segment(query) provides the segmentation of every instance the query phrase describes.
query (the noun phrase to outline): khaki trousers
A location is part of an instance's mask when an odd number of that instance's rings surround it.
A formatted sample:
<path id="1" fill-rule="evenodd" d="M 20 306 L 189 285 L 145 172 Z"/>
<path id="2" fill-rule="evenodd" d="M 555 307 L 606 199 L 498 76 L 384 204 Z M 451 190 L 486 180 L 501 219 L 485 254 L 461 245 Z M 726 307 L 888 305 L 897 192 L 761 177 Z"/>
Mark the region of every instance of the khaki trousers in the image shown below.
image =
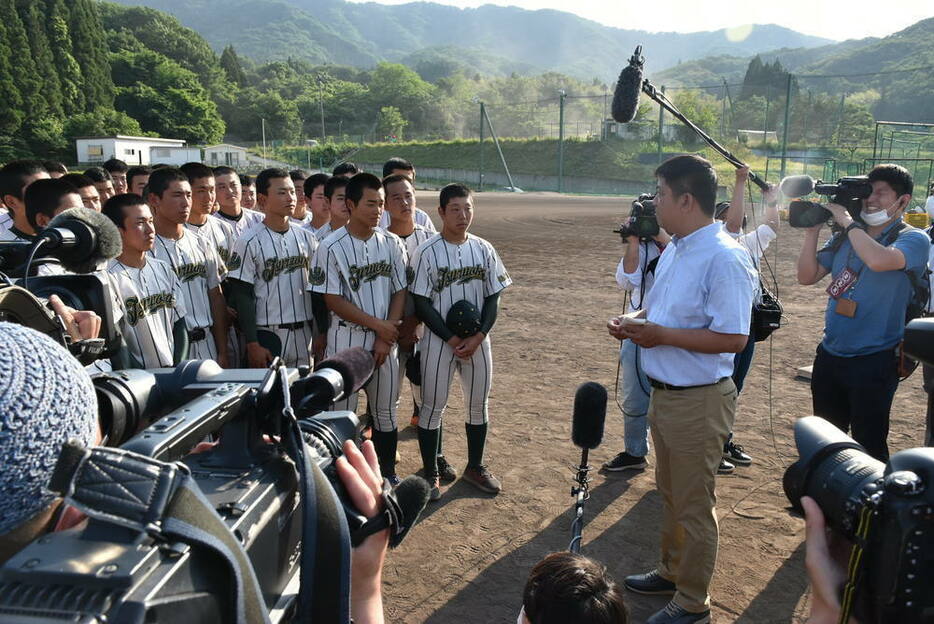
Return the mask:
<path id="1" fill-rule="evenodd" d="M 715 476 L 727 437 L 733 425 L 737 392 L 732 379 L 727 378 L 713 385 L 681 390 L 667 390 L 653 387 L 648 414 L 656 456 L 656 482 L 663 501 L 663 515 L 661 531 L 661 558 L 658 570 L 663 577 L 674 582 L 677 588 L 673 601 L 687 611 L 700 612 L 709 609 L 710 601 L 708 590 L 715 566 L 718 547 L 718 525 L 716 513 Z"/>

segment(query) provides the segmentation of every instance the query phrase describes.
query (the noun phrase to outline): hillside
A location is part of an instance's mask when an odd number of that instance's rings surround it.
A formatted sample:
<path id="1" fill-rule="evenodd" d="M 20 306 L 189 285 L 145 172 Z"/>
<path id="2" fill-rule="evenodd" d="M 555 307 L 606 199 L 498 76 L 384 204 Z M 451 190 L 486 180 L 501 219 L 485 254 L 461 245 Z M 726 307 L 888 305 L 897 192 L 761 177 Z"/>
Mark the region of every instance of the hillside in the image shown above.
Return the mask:
<path id="1" fill-rule="evenodd" d="M 336 0 L 120 0 L 122 4 L 150 6 L 174 14 L 183 24 L 199 32 L 217 51 L 232 43 L 242 55 L 262 61 L 294 57 L 316 62 L 372 67 L 379 60 L 399 61 L 425 48 L 449 47 L 453 41 L 470 42 L 469 52 L 482 54 L 495 65 L 516 64 L 530 72 L 543 70 L 556 71 L 588 79 L 613 80 L 637 44 L 647 44 L 647 70 L 658 71 L 684 61 L 717 54 L 747 56 L 781 47 L 811 47 L 827 44 L 828 40 L 807 36 L 775 25 L 755 26 L 743 41 L 729 41 L 726 30 L 692 33 L 653 33 L 613 28 L 563 12 L 551 10 L 530 11 L 517 8 L 488 5 L 477 8 L 463 9 L 425 2 L 388 6 L 371 3 L 359 4 Z"/>

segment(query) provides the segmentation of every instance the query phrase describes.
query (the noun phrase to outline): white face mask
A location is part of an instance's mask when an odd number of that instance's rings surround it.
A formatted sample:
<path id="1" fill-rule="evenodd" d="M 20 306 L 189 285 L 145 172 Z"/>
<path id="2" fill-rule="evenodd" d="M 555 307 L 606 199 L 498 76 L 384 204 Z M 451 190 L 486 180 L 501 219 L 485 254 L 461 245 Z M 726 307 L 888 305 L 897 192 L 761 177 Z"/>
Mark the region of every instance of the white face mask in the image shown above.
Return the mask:
<path id="1" fill-rule="evenodd" d="M 882 225 L 893 218 L 888 214 L 888 210 L 893 206 L 895 206 L 899 203 L 897 201 L 885 209 L 879 210 L 872 212 L 868 212 L 864 210 L 861 211 L 860 216 L 862 219 L 868 226 L 873 227 Z"/>

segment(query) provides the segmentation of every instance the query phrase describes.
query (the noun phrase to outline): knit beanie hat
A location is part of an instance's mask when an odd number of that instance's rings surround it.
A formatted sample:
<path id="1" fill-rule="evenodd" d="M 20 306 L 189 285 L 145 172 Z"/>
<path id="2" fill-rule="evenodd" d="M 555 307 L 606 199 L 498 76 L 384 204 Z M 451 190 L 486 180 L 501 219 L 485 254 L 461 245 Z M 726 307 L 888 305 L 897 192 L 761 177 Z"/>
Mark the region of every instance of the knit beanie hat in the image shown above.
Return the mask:
<path id="1" fill-rule="evenodd" d="M 94 389 L 88 374 L 76 359 L 64 348 L 45 335 L 20 325 L 0 321 L 0 535 L 6 534 L 48 507 L 57 497 L 46 489 L 63 444 L 71 438 L 89 446 L 95 442 L 97 431 L 97 407 Z"/>

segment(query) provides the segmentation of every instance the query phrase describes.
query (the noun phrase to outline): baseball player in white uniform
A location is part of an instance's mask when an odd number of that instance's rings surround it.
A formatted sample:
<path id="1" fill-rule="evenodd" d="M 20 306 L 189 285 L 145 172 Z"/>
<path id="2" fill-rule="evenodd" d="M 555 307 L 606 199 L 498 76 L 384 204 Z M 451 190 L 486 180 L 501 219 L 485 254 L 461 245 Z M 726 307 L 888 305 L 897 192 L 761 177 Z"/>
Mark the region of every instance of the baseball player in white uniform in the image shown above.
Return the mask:
<path id="1" fill-rule="evenodd" d="M 123 248 L 121 255 L 107 263 L 106 270 L 117 293 L 121 305 L 119 325 L 126 347 L 112 359 L 115 368 L 147 368 L 170 367 L 187 357 L 187 328 L 184 318 L 187 312 L 181 285 L 171 266 L 147 255 L 156 240 L 151 209 L 136 195 L 121 195 L 105 205 L 104 212 L 118 227 L 121 233 Z"/>
<path id="2" fill-rule="evenodd" d="M 397 236 L 403 241 L 406 252 L 406 263 L 417 247 L 436 233 L 415 223 L 413 217 L 415 206 L 414 188 L 408 176 L 395 174 L 382 179 L 386 197 L 385 210 L 393 216 L 388 231 Z M 423 333 L 423 327 L 415 314 L 414 303 L 411 297 L 407 297 L 403 321 L 399 331 L 400 389 L 408 360 L 415 355 L 417 344 Z M 411 387 L 414 403 L 413 426 L 417 425 L 420 396 L 420 385 L 412 383 Z M 412 277 L 411 268 L 407 266 L 407 284 Z"/>
<path id="3" fill-rule="evenodd" d="M 311 365 L 310 347 L 313 335 L 313 314 L 311 296 L 309 292 L 309 266 L 319 244 L 310 231 L 289 222 L 295 206 L 295 189 L 287 171 L 267 168 L 256 177 L 257 199 L 264 209 L 264 220 L 246 231 L 235 243 L 234 252 L 242 258 L 241 267 L 230 271 L 228 283 L 247 346 L 248 365 L 252 367 L 265 367 L 275 355 L 281 356 L 287 366 Z"/>
<path id="4" fill-rule="evenodd" d="M 187 313 L 185 318 L 189 335 L 189 358 L 194 359 L 212 359 L 225 367 L 229 366 L 227 338 L 227 307 L 220 285 L 223 265 L 211 242 L 185 228 L 192 205 L 192 189 L 187 175 L 180 170 L 166 167 L 152 173 L 148 186 L 147 202 L 152 208 L 157 235 L 150 256 L 167 263 L 176 274 L 181 284 Z"/>
<path id="5" fill-rule="evenodd" d="M 495 322 L 500 292 L 512 283 L 497 253 L 489 242 L 467 232 L 473 217 L 472 193 L 465 185 L 451 184 L 441 190 L 439 212 L 443 224 L 442 231 L 418 247 L 409 262 L 414 274 L 409 289 L 415 301 L 417 315 L 426 325 L 425 335 L 419 346 L 421 351 L 422 400 L 419 423 L 419 443 L 426 475 L 432 486 L 432 499 L 440 497 L 437 462 L 438 432 L 447 403 L 454 370 L 459 372 L 467 406 L 466 425 L 468 452 L 468 463 L 462 477 L 483 491 L 496 494 L 501 490 L 500 483 L 482 463 L 488 424 L 488 401 L 492 380 L 492 358 L 488 333 Z M 457 337 L 447 326 L 445 320 L 451 307 L 460 300 L 466 300 L 481 310 L 480 330 L 466 338 Z"/>
<path id="6" fill-rule="evenodd" d="M 396 407 L 399 391 L 399 364 L 396 348 L 405 302 L 406 271 L 405 252 L 401 239 L 376 227 L 385 201 L 380 179 L 368 173 L 360 173 L 352 178 L 346 189 L 346 202 L 350 211 L 350 221 L 323 240 L 317 252 L 311 279 L 313 291 L 323 295 L 330 313 L 326 352 L 329 356 L 343 349 L 358 346 L 373 351 L 376 367 L 370 380 L 364 387 L 373 417 L 373 439 L 383 476 L 394 482 L 399 481 L 394 472 L 397 441 Z M 356 409 L 357 399 L 356 395 L 335 404 L 335 409 Z"/>
<path id="7" fill-rule="evenodd" d="M 234 169 L 226 166 L 214 167 L 216 195 L 216 200 L 221 208 L 211 216 L 225 222 L 233 228 L 235 236 L 239 238 L 245 231 L 263 220 L 264 216 L 261 212 L 241 207 L 242 196 L 240 178 Z M 228 269 L 233 270 L 234 262 L 232 258 L 228 264 Z"/>
<path id="8" fill-rule="evenodd" d="M 347 208 L 345 199 L 346 187 L 350 179 L 342 176 L 332 176 L 325 185 L 325 198 L 328 212 L 330 216 L 330 221 L 313 231 L 316 237 L 321 242 L 334 231 L 344 226 L 350 218 L 350 214 Z"/>
<path id="9" fill-rule="evenodd" d="M 233 244 L 238 236 L 227 219 L 211 218 L 216 198 L 216 179 L 212 169 L 200 163 L 189 163 L 182 167 L 182 171 L 187 175 L 192 189 L 192 200 L 191 209 L 185 228 L 190 231 L 197 233 L 211 242 L 223 265 L 222 276 L 226 274 Z"/>

